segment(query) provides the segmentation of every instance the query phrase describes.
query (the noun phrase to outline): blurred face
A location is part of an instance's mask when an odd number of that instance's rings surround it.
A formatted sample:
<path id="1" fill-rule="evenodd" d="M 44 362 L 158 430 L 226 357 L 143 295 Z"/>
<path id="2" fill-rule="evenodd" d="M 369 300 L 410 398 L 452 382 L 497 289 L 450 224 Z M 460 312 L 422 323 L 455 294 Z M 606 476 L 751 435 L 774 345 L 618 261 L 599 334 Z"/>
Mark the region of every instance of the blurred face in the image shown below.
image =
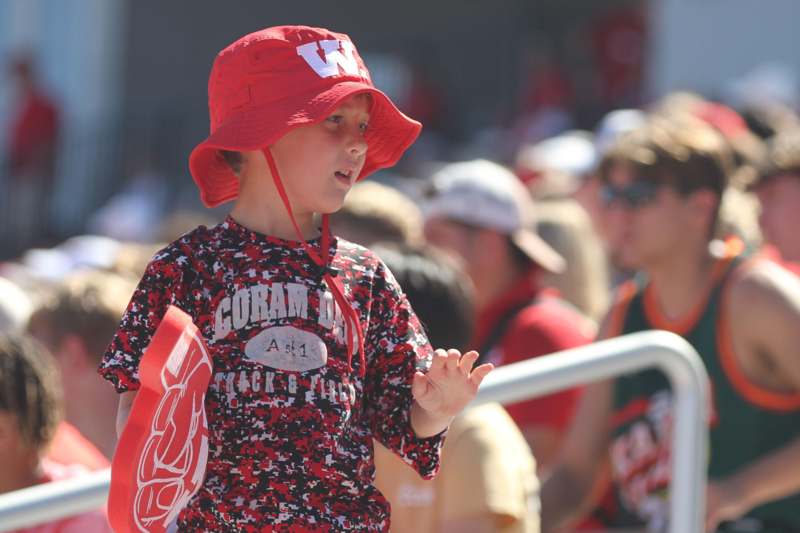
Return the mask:
<path id="1" fill-rule="evenodd" d="M 508 286 L 509 282 L 514 282 L 520 274 L 512 257 L 508 237 L 492 229 L 473 227 L 463 223 L 443 217 L 430 217 L 425 222 L 424 231 L 427 242 L 453 255 L 472 282 L 474 290 L 473 305 L 478 309 L 482 309 L 491 302 Z"/>
<path id="2" fill-rule="evenodd" d="M 590 176 L 583 181 L 573 195 L 573 197 L 585 210 L 590 217 L 595 226 L 599 226 L 606 206 L 602 203 L 601 192 L 602 182 L 595 176 Z"/>
<path id="3" fill-rule="evenodd" d="M 692 212 L 691 202 L 686 198 L 682 197 L 671 187 L 637 179 L 628 167 L 618 165 L 610 171 L 609 183 L 604 186 L 601 192 L 606 209 L 606 228 L 610 244 L 621 267 L 632 269 L 645 269 L 651 266 L 656 266 L 669 257 L 687 241 L 687 236 L 697 231 L 696 224 L 697 214 Z"/>
<path id="4" fill-rule="evenodd" d="M 28 62 L 24 60 L 19 60 L 14 63 L 10 69 L 11 77 L 18 91 L 23 94 L 28 92 L 33 85 L 33 78 L 32 65 Z"/>
<path id="5" fill-rule="evenodd" d="M 608 211 L 606 203 L 603 198 L 603 185 L 600 179 L 596 176 L 591 176 L 585 180 L 573 195 L 574 199 L 582 206 L 589 216 L 594 230 L 601 240 L 606 250 L 613 259 L 616 253 L 618 237 L 612 230 L 607 223 Z"/>
<path id="6" fill-rule="evenodd" d="M 454 255 L 468 267 L 472 263 L 475 258 L 475 251 L 477 234 L 477 230 L 459 222 L 454 221 L 444 217 L 432 217 L 425 221 L 424 229 L 426 240 L 433 245 Z"/>
<path id="7" fill-rule="evenodd" d="M 756 193 L 761 204 L 760 225 L 766 241 L 776 247 L 784 259 L 794 262 L 800 261 L 800 236 L 797 231 L 800 226 L 800 176 L 796 175 L 783 174 L 774 177 L 757 187 Z"/>
<path id="8" fill-rule="evenodd" d="M 348 192 L 360 174 L 365 162 L 367 147 L 365 135 L 369 122 L 369 96 L 357 95 L 347 99 L 328 117 L 320 123 L 296 128 L 285 135 L 270 147 L 296 216 L 313 213 L 330 213 L 340 209 Z"/>
<path id="9" fill-rule="evenodd" d="M 475 304 L 481 306 L 486 298 L 491 297 L 487 292 L 491 279 L 509 274 L 506 270 L 508 257 L 508 248 L 506 238 L 493 230 L 473 227 L 463 223 L 443 217 L 432 217 L 426 220 L 424 230 L 426 240 L 433 245 L 450 253 L 460 262 L 464 271 L 469 277 L 475 286 Z"/>

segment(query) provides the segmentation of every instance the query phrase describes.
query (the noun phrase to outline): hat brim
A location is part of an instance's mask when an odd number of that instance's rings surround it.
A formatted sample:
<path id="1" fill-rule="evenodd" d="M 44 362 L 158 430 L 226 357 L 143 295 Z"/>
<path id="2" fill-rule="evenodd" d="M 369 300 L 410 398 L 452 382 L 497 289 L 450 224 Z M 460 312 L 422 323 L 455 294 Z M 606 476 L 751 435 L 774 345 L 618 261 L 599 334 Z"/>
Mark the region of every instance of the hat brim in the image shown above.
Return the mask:
<path id="1" fill-rule="evenodd" d="M 238 197 L 238 179 L 220 154 L 218 150 L 243 151 L 258 150 L 273 144 L 293 128 L 317 123 L 325 119 L 346 98 L 362 93 L 371 94 L 370 127 L 365 135 L 368 147 L 366 158 L 359 180 L 380 169 L 390 167 L 397 163 L 405 151 L 417 138 L 422 128 L 421 124 L 403 114 L 384 93 L 363 82 L 347 81 L 336 84 L 325 91 L 304 96 L 298 95 L 257 108 L 250 108 L 245 112 L 233 114 L 215 129 L 208 138 L 198 145 L 191 153 L 189 163 L 191 174 L 200 191 L 202 201 L 208 207 L 214 207 Z"/>
<path id="2" fill-rule="evenodd" d="M 560 273 L 564 271 L 566 267 L 566 262 L 562 256 L 533 231 L 526 229 L 521 229 L 511 234 L 511 240 L 529 259 L 543 268 L 553 273 Z"/>

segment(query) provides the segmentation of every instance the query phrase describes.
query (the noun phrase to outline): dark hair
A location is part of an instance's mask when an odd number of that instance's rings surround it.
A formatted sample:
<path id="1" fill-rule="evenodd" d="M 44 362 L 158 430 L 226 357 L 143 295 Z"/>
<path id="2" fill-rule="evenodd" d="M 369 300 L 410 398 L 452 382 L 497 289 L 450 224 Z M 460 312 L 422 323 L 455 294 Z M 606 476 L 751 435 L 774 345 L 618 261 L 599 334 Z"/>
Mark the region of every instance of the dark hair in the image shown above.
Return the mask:
<path id="1" fill-rule="evenodd" d="M 61 390 L 56 367 L 50 355 L 39 344 L 28 337 L 12 334 L 0 333 L 0 409 L 14 415 L 23 441 L 32 448 L 42 450 L 48 445 L 54 436 L 62 415 Z"/>
<path id="2" fill-rule="evenodd" d="M 242 166 L 243 162 L 243 157 L 242 153 L 238 151 L 232 151 L 219 149 L 218 152 L 225 162 L 231 169 L 234 173 L 238 175 L 241 171 Z"/>
<path id="3" fill-rule="evenodd" d="M 759 163 L 758 170 L 758 176 L 756 186 L 780 174 L 790 174 L 800 176 L 800 127 L 794 127 L 778 132 L 768 143 L 767 153 L 763 160 Z"/>
<path id="4" fill-rule="evenodd" d="M 436 348 L 451 348 L 465 350 L 471 337 L 473 320 L 472 295 L 466 276 L 450 257 L 432 247 L 416 248 L 408 246 L 391 244 L 378 244 L 373 249 L 385 263 L 405 293 L 412 307 L 425 328 L 432 345 Z"/>

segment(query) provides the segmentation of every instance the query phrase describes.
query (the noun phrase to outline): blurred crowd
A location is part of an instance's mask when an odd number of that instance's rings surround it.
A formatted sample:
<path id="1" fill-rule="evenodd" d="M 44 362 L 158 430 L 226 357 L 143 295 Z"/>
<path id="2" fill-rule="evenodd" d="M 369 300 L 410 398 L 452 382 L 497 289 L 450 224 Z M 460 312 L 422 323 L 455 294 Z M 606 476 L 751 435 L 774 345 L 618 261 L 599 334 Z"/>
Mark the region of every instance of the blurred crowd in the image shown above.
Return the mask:
<path id="1" fill-rule="evenodd" d="M 771 319 L 761 331 L 789 346 L 794 338 L 781 322 L 798 316 L 796 277 L 800 272 L 800 124 L 796 110 L 777 99 L 720 103 L 692 93 L 674 93 L 643 107 L 612 110 L 590 131 L 556 126 L 493 156 L 484 150 L 456 161 L 417 161 L 414 175 L 385 174 L 356 186 L 332 221 L 333 234 L 374 249 L 400 282 L 436 346 L 480 350 L 482 360 L 504 365 L 576 347 L 635 329 L 636 314 L 690 339 L 700 320 L 710 338 L 735 344 L 739 360 L 711 376 L 713 391 L 729 386 L 731 396 L 791 422 L 771 449 L 744 450 L 736 471 L 800 437 L 800 362 L 783 357 L 781 342 L 757 347 L 763 358 L 749 358 L 745 340 L 727 332 L 709 304 L 746 307 L 749 300 Z M 27 249 L 0 267 L 0 493 L 108 467 L 115 448 L 116 393 L 95 371 L 150 257 L 166 243 L 200 224 L 214 225 L 222 218 L 218 213 L 179 210 L 164 216 L 148 211 L 164 198 L 152 195 L 152 181 L 144 176 L 92 217 L 94 234 L 74 236 L 52 247 Z M 376 443 L 377 484 L 391 502 L 393 531 L 592 531 L 641 525 L 642 516 L 625 521 L 619 516 L 646 505 L 652 486 L 635 496 L 628 489 L 635 474 L 623 468 L 619 453 L 644 470 L 641 446 L 620 452 L 620 434 L 596 426 L 603 419 L 617 424 L 624 408 L 618 382 L 606 396 L 580 388 L 506 406 L 491 404 L 470 408 L 453 423 L 445 446 L 441 475 L 427 482 Z M 47 215 L 48 181 L 52 176 L 52 149 L 58 126 L 58 112 L 36 90 L 29 69 L 21 62 L 14 71 L 30 95 L 12 152 L 13 180 L 3 200 L 3 237 L 28 242 L 53 233 Z M 751 300 L 717 294 L 730 280 L 723 275 L 690 276 L 710 259 L 768 262 L 763 272 L 780 309 Z M 797 531 L 800 522 L 775 512 L 750 531 Z M 102 510 L 65 520 L 85 531 L 108 531 Z M 751 508 L 722 508 L 715 525 L 734 531 Z M 732 401 L 716 406 L 719 419 L 736 419 L 742 407 Z M 798 498 L 788 491 L 774 493 L 774 501 Z M 720 443 L 712 438 L 712 455 L 724 455 Z M 647 312 L 655 304 L 661 322 Z M 742 434 L 756 429 L 739 424 Z"/>

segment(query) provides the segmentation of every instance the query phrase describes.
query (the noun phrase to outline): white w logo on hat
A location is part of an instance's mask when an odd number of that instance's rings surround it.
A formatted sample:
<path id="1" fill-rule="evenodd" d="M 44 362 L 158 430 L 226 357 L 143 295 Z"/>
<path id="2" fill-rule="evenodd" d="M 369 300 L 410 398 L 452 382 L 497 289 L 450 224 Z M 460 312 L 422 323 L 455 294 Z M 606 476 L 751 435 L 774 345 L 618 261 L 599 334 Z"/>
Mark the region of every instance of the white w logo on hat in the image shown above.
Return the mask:
<path id="1" fill-rule="evenodd" d="M 354 54 L 354 45 L 348 40 L 323 40 L 302 45 L 297 47 L 297 52 L 320 77 L 325 78 L 336 76 L 340 74 L 339 67 L 344 73 L 355 76 L 363 76 L 360 70 Z M 320 47 L 324 53 L 324 62 L 318 51 Z"/>

